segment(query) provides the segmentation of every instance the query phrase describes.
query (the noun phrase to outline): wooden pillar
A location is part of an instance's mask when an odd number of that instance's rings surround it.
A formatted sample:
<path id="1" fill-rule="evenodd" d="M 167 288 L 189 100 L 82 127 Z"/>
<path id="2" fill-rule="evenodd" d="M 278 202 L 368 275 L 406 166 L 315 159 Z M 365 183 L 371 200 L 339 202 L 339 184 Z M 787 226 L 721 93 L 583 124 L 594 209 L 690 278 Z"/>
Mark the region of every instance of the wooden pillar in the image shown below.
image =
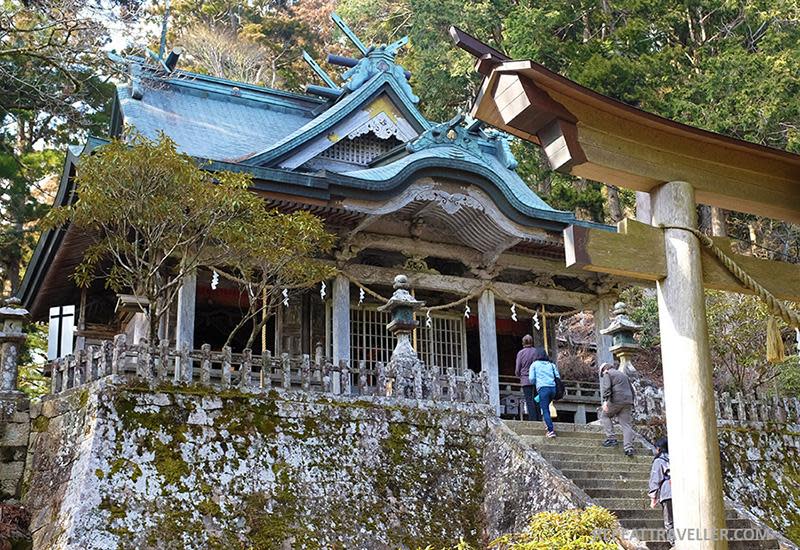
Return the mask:
<path id="1" fill-rule="evenodd" d="M 610 349 L 613 344 L 613 340 L 611 336 L 601 334 L 600 331 L 608 327 L 611 323 L 612 311 L 617 298 L 615 295 L 604 295 L 599 298 L 595 309 L 593 312 L 595 325 L 594 332 L 597 349 L 596 350 L 596 363 L 598 367 L 604 363 L 614 363 L 614 358 Z"/>
<path id="2" fill-rule="evenodd" d="M 479 337 L 480 345 L 481 368 L 487 372 L 489 389 L 489 404 L 496 409 L 496 414 L 500 415 L 499 386 L 499 374 L 496 329 L 495 298 L 492 290 L 484 290 L 479 298 L 478 305 Z"/>
<path id="3" fill-rule="evenodd" d="M 337 365 L 343 360 L 349 363 L 350 357 L 350 284 L 348 279 L 341 275 L 337 275 L 333 282 L 332 295 L 332 331 L 333 343 L 332 347 L 333 363 Z"/>
<path id="4" fill-rule="evenodd" d="M 695 550 L 728 549 L 727 541 L 713 541 L 715 530 L 725 528 L 725 514 L 713 384 L 704 296 L 700 244 L 691 233 L 677 229 L 665 229 L 667 277 L 657 283 L 658 302 L 667 426 L 669 438 L 675 533 L 688 529 L 690 534 L 678 542 L 678 548 Z M 669 182 L 658 187 L 651 193 L 653 224 L 674 225 L 694 228 L 697 224 L 694 188 L 687 182 Z"/>
<path id="5" fill-rule="evenodd" d="M 196 272 L 185 275 L 178 293 L 176 331 L 175 336 L 177 349 L 185 347 L 190 350 L 194 349 L 194 333 L 195 317 L 196 295 Z"/>

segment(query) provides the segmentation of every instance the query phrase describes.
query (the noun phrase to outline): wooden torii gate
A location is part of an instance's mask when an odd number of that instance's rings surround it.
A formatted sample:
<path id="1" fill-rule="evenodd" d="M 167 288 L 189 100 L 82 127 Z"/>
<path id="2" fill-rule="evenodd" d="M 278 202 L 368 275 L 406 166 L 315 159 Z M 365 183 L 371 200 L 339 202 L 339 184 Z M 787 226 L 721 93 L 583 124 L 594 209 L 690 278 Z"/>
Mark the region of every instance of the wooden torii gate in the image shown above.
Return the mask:
<path id="1" fill-rule="evenodd" d="M 625 220 L 614 233 L 572 226 L 565 231 L 566 263 L 590 270 L 656 282 L 657 287 L 667 421 L 670 443 L 675 525 L 679 548 L 727 549 L 727 542 L 719 539 L 726 524 L 703 286 L 739 292 L 751 292 L 714 259 L 690 230 L 697 228 L 696 204 L 700 203 L 800 223 L 800 156 L 711 133 L 647 113 L 593 92 L 530 61 L 515 61 L 453 26 L 450 32 L 456 44 L 477 58 L 476 70 L 485 77 L 471 115 L 510 134 L 540 145 L 553 169 L 649 194 L 651 225 Z M 800 302 L 800 266 L 738 255 L 730 257 L 777 298 Z M 719 239 L 714 242 L 728 253 L 731 242 Z"/>

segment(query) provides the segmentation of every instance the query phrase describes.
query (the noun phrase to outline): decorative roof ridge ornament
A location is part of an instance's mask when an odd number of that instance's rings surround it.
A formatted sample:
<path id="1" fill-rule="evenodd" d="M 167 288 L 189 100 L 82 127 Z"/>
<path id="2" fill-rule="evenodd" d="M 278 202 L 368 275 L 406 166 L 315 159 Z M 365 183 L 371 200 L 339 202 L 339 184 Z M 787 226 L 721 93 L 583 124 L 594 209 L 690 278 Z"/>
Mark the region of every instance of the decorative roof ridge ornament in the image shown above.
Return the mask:
<path id="1" fill-rule="evenodd" d="M 494 147 L 495 152 L 494 156 L 508 169 L 515 170 L 518 164 L 509 146 L 509 136 L 502 132 L 494 130 L 482 130 L 482 123 L 463 114 L 459 114 L 447 122 L 435 125 L 421 134 L 418 138 L 406 144 L 406 151 L 412 153 L 439 146 L 450 146 L 464 150 L 483 162 L 487 162 L 486 155 L 490 153 L 481 147 L 481 143 Z"/>
<path id="2" fill-rule="evenodd" d="M 363 57 L 359 60 L 338 56 L 328 55 L 328 62 L 349 68 L 341 75 L 345 83 L 342 88 L 347 92 L 355 91 L 378 74 L 385 73 L 393 77 L 403 94 L 414 104 L 419 103 L 419 97 L 414 94 L 412 89 L 408 82 L 410 75 L 403 67 L 396 63 L 395 59 L 399 50 L 409 42 L 407 35 L 388 45 L 373 46 L 367 47 L 336 13 L 332 13 L 331 18 L 334 22 L 359 51 Z M 313 89 L 308 89 L 312 93 L 318 93 Z M 328 88 L 333 89 L 328 82 Z"/>

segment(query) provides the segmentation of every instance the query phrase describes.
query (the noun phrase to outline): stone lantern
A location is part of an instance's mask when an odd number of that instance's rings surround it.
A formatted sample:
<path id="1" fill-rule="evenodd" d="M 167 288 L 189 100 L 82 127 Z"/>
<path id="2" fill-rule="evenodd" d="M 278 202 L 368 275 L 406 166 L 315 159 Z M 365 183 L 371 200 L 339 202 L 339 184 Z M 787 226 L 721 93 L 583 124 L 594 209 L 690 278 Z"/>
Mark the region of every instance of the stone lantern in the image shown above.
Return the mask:
<path id="1" fill-rule="evenodd" d="M 614 316 L 610 325 L 599 332 L 604 335 L 608 335 L 612 337 L 612 345 L 609 349 L 619 363 L 619 370 L 629 376 L 637 372 L 632 363 L 632 357 L 640 351 L 641 347 L 634 337 L 643 327 L 635 323 L 627 314 L 627 305 L 623 302 L 617 302 L 612 313 Z"/>
<path id="2" fill-rule="evenodd" d="M 424 306 L 424 302 L 416 300 L 409 292 L 410 285 L 406 276 L 401 274 L 395 277 L 393 286 L 395 290 L 389 301 L 377 309 L 391 313 L 391 319 L 387 326 L 387 330 L 396 336 L 397 340 L 392 356 L 392 362 L 401 357 L 406 358 L 412 357 L 416 361 L 418 357 L 411 343 L 411 335 L 418 323 L 414 318 L 414 312 Z"/>
<path id="3" fill-rule="evenodd" d="M 23 331 L 23 324 L 28 315 L 27 311 L 19 306 L 19 299 L 11 298 L 5 301 L 5 305 L 0 308 L 0 397 L 14 397 L 21 394 L 17 386 L 18 370 L 18 359 L 20 348 L 26 337 Z"/>
<path id="4" fill-rule="evenodd" d="M 388 365 L 388 371 L 394 376 L 396 383 L 394 390 L 400 397 L 421 396 L 422 390 L 422 365 L 412 344 L 411 336 L 418 323 L 414 318 L 414 312 L 425 304 L 415 299 L 409 292 L 410 285 L 406 276 L 401 274 L 396 276 L 394 280 L 394 293 L 388 302 L 379 308 L 379 311 L 385 311 L 390 313 L 391 319 L 387 326 L 387 330 L 396 336 L 396 344 Z"/>

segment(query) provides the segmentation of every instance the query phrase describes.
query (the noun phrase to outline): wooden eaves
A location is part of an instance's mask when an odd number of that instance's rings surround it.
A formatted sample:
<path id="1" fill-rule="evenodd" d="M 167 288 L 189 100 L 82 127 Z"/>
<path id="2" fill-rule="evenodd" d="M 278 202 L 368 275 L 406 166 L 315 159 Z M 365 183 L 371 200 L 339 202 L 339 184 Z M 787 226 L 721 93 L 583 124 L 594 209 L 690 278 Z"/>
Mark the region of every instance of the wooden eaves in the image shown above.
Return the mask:
<path id="1" fill-rule="evenodd" d="M 800 155 L 774 149 L 724 136 L 660 117 L 599 94 L 555 73 L 532 61 L 514 61 L 456 28 L 452 28 L 451 33 L 457 45 L 478 58 L 477 69 L 485 77 L 472 111 L 473 116 L 509 133 L 541 145 L 553 169 L 577 176 L 644 192 L 668 181 L 686 181 L 694 185 L 697 202 L 727 209 L 800 223 Z"/>

